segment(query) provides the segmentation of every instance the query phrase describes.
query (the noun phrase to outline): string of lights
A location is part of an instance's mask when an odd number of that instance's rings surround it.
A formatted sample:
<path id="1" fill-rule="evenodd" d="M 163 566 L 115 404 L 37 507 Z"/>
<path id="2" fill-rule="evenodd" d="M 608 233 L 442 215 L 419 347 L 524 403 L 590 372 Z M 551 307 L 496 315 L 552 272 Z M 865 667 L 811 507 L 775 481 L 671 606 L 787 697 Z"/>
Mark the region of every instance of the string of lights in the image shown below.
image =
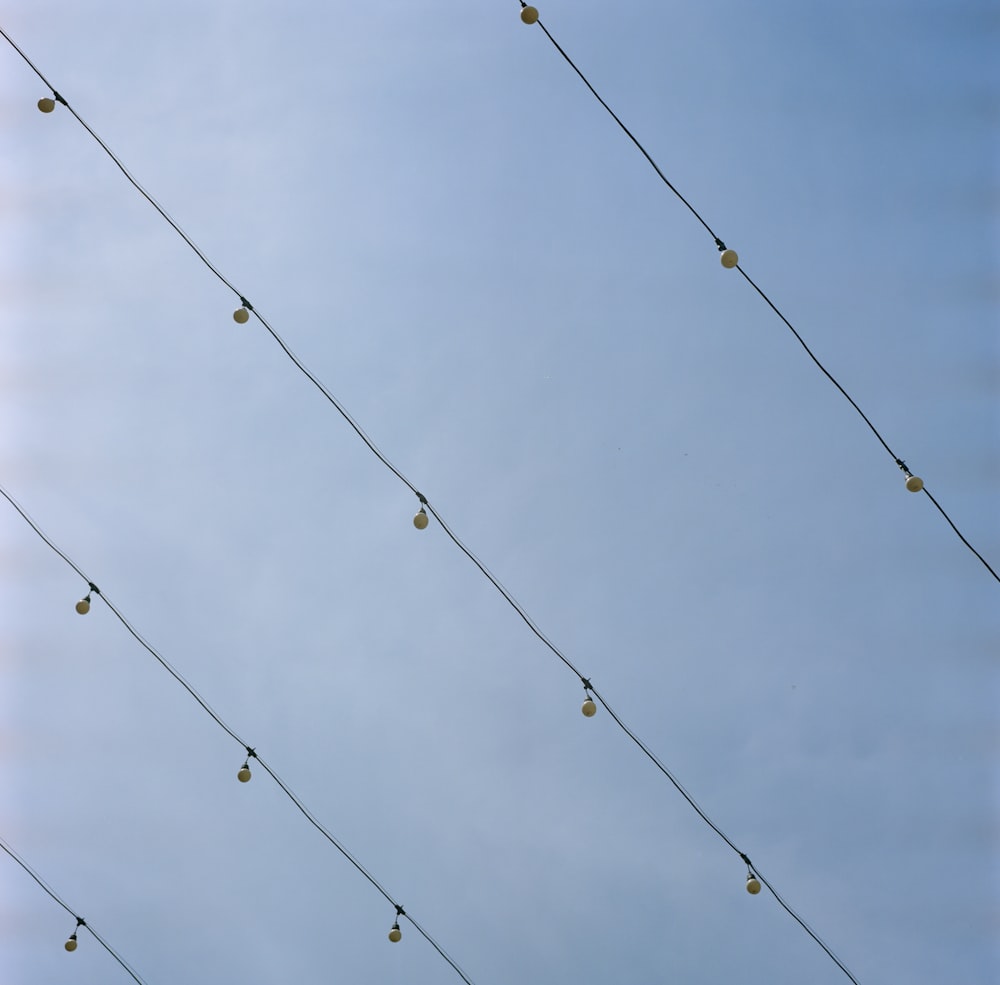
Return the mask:
<path id="1" fill-rule="evenodd" d="M 521 0 L 521 21 L 530 26 L 537 25 L 562 57 L 647 161 L 664 184 L 691 213 L 712 238 L 719 252 L 722 266 L 728 269 L 737 269 L 746 281 L 795 337 L 812 361 L 856 411 L 897 466 L 905 475 L 905 489 L 915 493 L 924 492 L 961 541 L 978 559 L 999 583 L 1000 575 L 975 548 L 962 533 L 938 501 L 926 488 L 923 479 L 913 474 L 904 461 L 895 454 L 883 436 L 853 398 L 817 357 L 794 326 L 759 285 L 746 273 L 735 250 L 729 249 L 699 212 L 666 176 L 646 149 L 598 92 L 541 21 L 538 9 Z"/>
<path id="2" fill-rule="evenodd" d="M 397 917 L 389 933 L 389 940 L 396 943 L 402 938 L 397 919 L 404 916 L 467 985 L 474 985 L 455 961 L 422 926 L 417 923 L 371 873 L 316 817 L 280 777 L 239 734 L 226 724 L 199 693 L 136 629 L 120 610 L 49 537 L 5 488 L 0 485 L 0 493 L 40 539 L 87 583 L 87 593 L 75 604 L 76 611 L 82 615 L 89 614 L 94 595 L 100 598 L 134 639 L 163 667 L 225 732 L 245 749 L 246 757 L 237 774 L 237 779 L 244 784 L 252 779 L 251 759 L 263 768 L 311 825 L 395 908 Z M 583 677 L 571 661 L 537 626 L 527 613 L 487 568 L 451 531 L 425 499 L 425 504 L 452 539 L 484 574 L 540 640 L 570 669 L 579 676 L 586 693 L 580 710 L 586 718 L 594 717 L 597 710 L 596 698 L 623 732 L 669 781 L 697 814 L 747 866 L 746 889 L 752 895 L 758 895 L 763 884 L 780 905 L 831 959 L 854 985 L 860 984 L 829 946 L 763 877 L 748 855 L 737 846 L 709 816 L 669 769 L 611 707 L 589 679 Z"/>
<path id="3" fill-rule="evenodd" d="M 240 783 L 247 783 L 252 779 L 251 760 L 260 765 L 303 816 L 394 908 L 397 917 L 389 933 L 389 940 L 394 943 L 400 941 L 402 935 L 398 923 L 399 917 L 406 917 L 425 940 L 452 968 L 467 985 L 474 985 L 462 969 L 431 935 L 410 916 L 385 887 L 318 819 L 273 768 L 259 756 L 254 747 L 249 744 L 221 718 L 184 676 L 150 643 L 143 637 L 121 611 L 43 531 L 40 527 L 6 489 L 0 486 L 0 493 L 45 544 L 49 547 L 87 583 L 87 593 L 74 605 L 78 614 L 85 615 L 90 612 L 94 595 L 100 598 L 125 629 L 183 688 L 227 735 L 243 747 L 247 756 L 236 774 Z"/>
<path id="4" fill-rule="evenodd" d="M 672 783 L 697 813 L 748 866 L 747 888 L 752 893 L 758 893 L 762 881 L 757 879 L 749 859 L 711 820 L 668 770 L 609 707 L 603 698 L 565 655 L 546 637 L 523 609 L 490 571 L 461 541 L 429 502 L 404 475 L 396 469 L 332 393 L 310 372 L 268 322 L 207 258 L 181 228 L 137 181 L 107 145 L 54 88 L 2 29 L 0 33 L 53 92 L 53 98 L 39 99 L 39 110 L 51 113 L 57 103 L 65 106 L 110 157 L 129 181 L 171 226 L 214 274 L 239 297 L 241 306 L 233 314 L 238 323 L 247 323 L 252 312 L 295 365 L 335 408 L 383 464 L 418 497 L 420 506 L 413 523 L 419 530 L 427 527 L 427 509 L 436 518 L 446 534 L 493 585 L 534 633 L 583 683 L 586 694 L 582 712 L 589 717 L 597 710 L 590 694 L 597 698 L 624 732 Z M 713 237 L 720 251 L 723 267 L 739 267 L 738 256 L 720 240 L 698 213 L 666 178 L 646 151 L 601 98 L 539 21 L 536 9 L 522 4 L 522 19 L 527 23 L 539 23 L 554 45 L 647 158 L 660 177 L 691 211 Z M 259 757 L 216 714 L 194 689 L 139 635 L 106 598 L 106 602 L 127 629 L 171 674 L 227 733 L 247 749 L 248 759 L 241 771 L 249 780 L 249 759 Z M 889 453 L 893 453 L 879 433 L 850 397 L 815 357 L 795 330 L 762 291 L 740 268 L 740 272 L 790 328 L 816 363 L 858 411 Z M 851 979 L 856 981 L 828 947 L 768 884 L 764 883 L 778 901 Z M 370 875 L 328 834 L 268 767 L 261 763 L 307 818 L 370 879 Z M 896 464 L 906 473 L 908 490 L 918 492 L 925 487 L 894 454 Z M 996 573 L 962 536 L 937 501 L 930 498 L 962 539 L 996 577 Z M 88 579 L 88 594 L 78 605 L 89 604 L 91 592 L 101 594 Z M 41 537 L 83 577 L 82 573 L 35 528 Z M 452 961 L 434 942 L 430 941 L 446 961 Z M 14 504 L 28 522 L 35 526 L 21 509 Z M 379 885 L 375 884 L 386 898 L 392 900 Z M 395 903 L 399 915 L 407 915 Z"/>
<path id="5" fill-rule="evenodd" d="M 74 928 L 64 944 L 66 952 L 76 951 L 78 944 L 78 935 L 81 928 L 85 929 L 98 942 L 138 985 L 147 985 L 141 977 L 93 928 L 90 924 L 81 917 L 0 837 L 0 848 L 24 870 L 41 888 L 50 897 L 73 917 L 76 923 Z"/>

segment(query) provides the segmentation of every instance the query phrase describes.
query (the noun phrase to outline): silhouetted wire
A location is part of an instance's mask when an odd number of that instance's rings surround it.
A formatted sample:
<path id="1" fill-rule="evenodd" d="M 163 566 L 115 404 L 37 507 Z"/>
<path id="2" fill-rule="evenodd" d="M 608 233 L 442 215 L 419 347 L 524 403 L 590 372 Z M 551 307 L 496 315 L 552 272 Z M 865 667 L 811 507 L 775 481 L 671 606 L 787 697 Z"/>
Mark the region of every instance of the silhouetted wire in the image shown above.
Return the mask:
<path id="1" fill-rule="evenodd" d="M 47 894 L 52 899 L 76 920 L 77 928 L 84 927 L 138 985 L 146 985 L 145 981 L 138 974 L 93 928 L 89 923 L 75 913 L 73 909 L 21 858 L 0 837 L 0 848 L 18 864 Z"/>
<path id="2" fill-rule="evenodd" d="M 395 900 L 383 885 L 318 819 L 273 769 L 247 742 L 228 726 L 191 684 L 141 635 L 124 615 L 63 551 L 58 548 L 6 489 L 0 486 L 0 493 L 15 509 L 40 539 L 82 578 L 87 581 L 91 591 L 99 597 L 133 638 L 173 677 L 214 721 L 222 729 L 246 750 L 248 759 L 253 758 L 270 776 L 290 801 L 314 828 L 394 907 L 399 915 L 406 917 L 426 940 L 453 969 L 467 985 L 474 985 L 464 972 L 450 956 Z M 44 888 L 48 888 L 36 878 Z"/>
<path id="3" fill-rule="evenodd" d="M 720 250 L 724 249 L 723 241 L 719 238 L 703 217 L 666 176 L 646 149 L 612 109 L 539 19 L 536 23 L 554 47 L 647 161 L 661 180 L 684 205 L 711 236 Z M 738 263 L 737 268 L 748 283 L 791 331 L 815 364 L 858 413 L 893 460 L 907 475 L 911 474 L 891 449 L 881 434 L 857 403 L 815 355 L 792 324 L 762 289 L 747 274 Z M 962 542 L 981 562 L 995 579 L 1000 583 L 1000 575 L 970 543 L 962 534 L 946 512 L 924 487 L 925 492 Z M 520 0 L 522 9 L 528 5 L 524 0 Z"/>

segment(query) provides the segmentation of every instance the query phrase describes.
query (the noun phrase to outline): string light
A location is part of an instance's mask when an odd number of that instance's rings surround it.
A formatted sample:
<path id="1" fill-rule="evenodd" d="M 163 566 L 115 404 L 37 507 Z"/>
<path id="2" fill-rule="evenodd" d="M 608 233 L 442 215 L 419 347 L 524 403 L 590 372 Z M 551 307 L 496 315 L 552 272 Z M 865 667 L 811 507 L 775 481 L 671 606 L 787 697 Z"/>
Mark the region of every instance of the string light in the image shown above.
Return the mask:
<path id="1" fill-rule="evenodd" d="M 103 949 L 109 954 L 138 985 L 147 985 L 138 974 L 83 918 L 78 916 L 61 897 L 21 858 L 0 838 L 0 849 L 22 868 L 49 897 L 76 920 L 76 926 L 63 945 L 66 952 L 74 952 L 78 945 L 78 930 L 84 926 Z"/>
<path id="2" fill-rule="evenodd" d="M 237 773 L 237 779 L 242 783 L 246 783 L 250 781 L 252 777 L 252 773 L 249 767 L 249 756 Z"/>
<path id="3" fill-rule="evenodd" d="M 234 321 L 240 324 L 244 324 L 248 322 L 250 316 L 248 309 L 244 307 L 240 307 L 234 311 L 233 316 Z"/>
<path id="4" fill-rule="evenodd" d="M 539 20 L 539 11 L 534 6 L 530 6 L 522 2 L 522 8 L 520 14 L 521 20 L 528 25 L 533 25 Z"/>
<path id="5" fill-rule="evenodd" d="M 388 934 L 388 941 L 395 943 L 400 941 L 402 937 L 402 933 L 398 923 L 396 920 L 393 924 Z"/>
<path id="6" fill-rule="evenodd" d="M 761 889 L 761 883 L 754 873 L 752 871 L 748 873 L 746 881 L 746 889 L 749 894 L 756 895 L 760 893 Z"/>
<path id="7" fill-rule="evenodd" d="M 646 149 L 601 96 L 579 68 L 542 23 L 538 21 L 539 26 L 553 46 L 646 160 L 664 184 L 688 210 L 713 239 L 721 254 L 720 259 L 724 267 L 738 269 L 748 284 L 791 332 L 813 362 L 859 414 L 882 446 L 898 463 L 899 461 L 881 434 L 853 398 L 819 360 L 793 325 L 764 291 L 743 269 L 738 267 L 738 257 L 735 251 L 729 250 L 698 211 L 681 193 L 660 168 Z M 964 545 L 973 553 L 996 580 L 1000 583 L 1000 575 L 972 545 L 959 530 L 948 514 L 932 495 L 927 493 L 929 499 Z M 920 488 L 910 491 L 920 491 L 924 488 L 921 482 Z M 524 0 L 522 2 L 522 18 L 524 13 Z"/>
<path id="8" fill-rule="evenodd" d="M 589 718 L 596 715 L 597 707 L 591 695 L 591 686 L 589 680 L 583 678 L 582 681 L 586 696 L 581 706 L 581 711 L 584 716 Z"/>
<path id="9" fill-rule="evenodd" d="M 43 97 L 37 101 L 37 106 L 40 111 L 47 114 L 53 112 L 56 104 L 54 99 L 47 97 Z"/>
<path id="10" fill-rule="evenodd" d="M 422 505 L 413 518 L 413 526 L 419 530 L 422 530 L 427 528 L 429 521 L 425 507 Z"/>

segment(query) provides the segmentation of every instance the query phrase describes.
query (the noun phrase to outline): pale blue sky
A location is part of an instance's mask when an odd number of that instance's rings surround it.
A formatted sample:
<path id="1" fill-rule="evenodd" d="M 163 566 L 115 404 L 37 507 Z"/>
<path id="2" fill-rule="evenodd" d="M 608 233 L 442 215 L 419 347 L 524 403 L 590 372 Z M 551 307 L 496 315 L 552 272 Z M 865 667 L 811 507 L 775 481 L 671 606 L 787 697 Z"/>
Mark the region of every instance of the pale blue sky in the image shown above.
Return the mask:
<path id="1" fill-rule="evenodd" d="M 514 1 L 446 8 L 376 1 L 361 5 L 43 3 L 13 5 L 0 24 L 352 414 L 864 985 L 996 980 L 998 586 L 922 495 L 914 496 L 871 433 L 652 171 Z M 745 868 L 602 713 L 582 718 L 580 684 L 534 637 L 435 524 L 413 530 L 414 500 L 289 363 L 258 323 L 234 324 L 235 300 L 137 194 L 63 107 L 46 117 L 34 105 L 47 91 L 6 44 L 0 57 L 0 219 L 0 482 L 479 984 L 650 982 L 834 985 L 848 980 L 768 895 L 744 892 Z M 777 304 L 994 568 L 1000 562 L 997 309 L 997 11 L 990 2 L 661 6 L 555 1 L 539 8 L 545 25 Z M 238 784 L 242 753 L 99 604 L 83 619 L 72 608 L 86 587 L 8 507 L 0 511 L 1 835 L 152 984 L 174 981 L 435 984 L 459 979 L 406 924 L 400 945 L 386 941 L 393 909 L 312 830 L 262 771 Z M 72 956 L 61 948 L 73 922 L 10 861 L 0 858 L 0 975 L 6 985 L 129 980 L 86 934 Z"/>

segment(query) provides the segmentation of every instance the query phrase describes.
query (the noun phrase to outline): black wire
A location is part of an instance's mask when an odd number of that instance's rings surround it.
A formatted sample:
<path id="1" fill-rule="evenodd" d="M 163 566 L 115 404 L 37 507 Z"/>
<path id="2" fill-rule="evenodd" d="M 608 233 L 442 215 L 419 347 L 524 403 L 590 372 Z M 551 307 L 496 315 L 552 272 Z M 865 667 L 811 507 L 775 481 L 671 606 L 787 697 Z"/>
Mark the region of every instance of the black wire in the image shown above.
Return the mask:
<path id="1" fill-rule="evenodd" d="M 52 899 L 76 920 L 78 929 L 84 927 L 138 985 L 147 985 L 138 974 L 93 928 L 87 921 L 77 915 L 39 875 L 0 838 L 0 848 L 18 864 Z"/>
<path id="2" fill-rule="evenodd" d="M 720 250 L 724 249 L 724 244 L 701 215 L 666 176 L 646 149 L 611 108 L 540 20 L 536 22 L 551 43 L 592 94 L 646 159 L 660 179 L 685 206 L 711 236 Z M 864 421 L 884 448 L 898 465 L 900 461 L 871 421 L 857 403 L 815 355 L 792 324 L 768 296 L 747 274 L 741 266 L 736 265 L 743 277 L 793 334 L 819 369 L 845 398 Z M 999 583 L 1000 575 L 970 543 L 961 533 L 944 509 L 931 497 L 934 504 L 964 545 L 968 547 Z M 521 8 L 526 6 L 525 0 L 521 0 Z"/>
<path id="3" fill-rule="evenodd" d="M 781 906 L 823 950 L 854 985 L 861 985 L 858 981 L 832 950 L 813 930 L 787 903 L 760 872 L 755 865 L 751 868 L 758 879 L 771 893 L 775 899 Z M 751 863 L 746 859 L 748 866 Z"/>
<path id="4" fill-rule="evenodd" d="M 422 936 L 454 970 L 467 985 L 474 985 L 457 964 L 434 938 L 405 913 L 389 892 L 363 864 L 327 829 L 273 769 L 247 742 L 228 726 L 200 694 L 135 628 L 118 608 L 87 577 L 77 565 L 45 535 L 39 526 L 1 485 L 0 494 L 10 503 L 42 541 L 87 582 L 92 592 L 101 598 L 126 630 L 187 692 L 214 721 L 223 730 L 246 750 L 248 759 L 253 758 L 270 776 L 290 801 L 306 819 L 377 891 L 403 915 L 407 916 Z M 54 899 L 58 899 L 38 877 L 31 873 Z M 109 952 L 128 970 L 119 957 L 108 947 Z"/>

